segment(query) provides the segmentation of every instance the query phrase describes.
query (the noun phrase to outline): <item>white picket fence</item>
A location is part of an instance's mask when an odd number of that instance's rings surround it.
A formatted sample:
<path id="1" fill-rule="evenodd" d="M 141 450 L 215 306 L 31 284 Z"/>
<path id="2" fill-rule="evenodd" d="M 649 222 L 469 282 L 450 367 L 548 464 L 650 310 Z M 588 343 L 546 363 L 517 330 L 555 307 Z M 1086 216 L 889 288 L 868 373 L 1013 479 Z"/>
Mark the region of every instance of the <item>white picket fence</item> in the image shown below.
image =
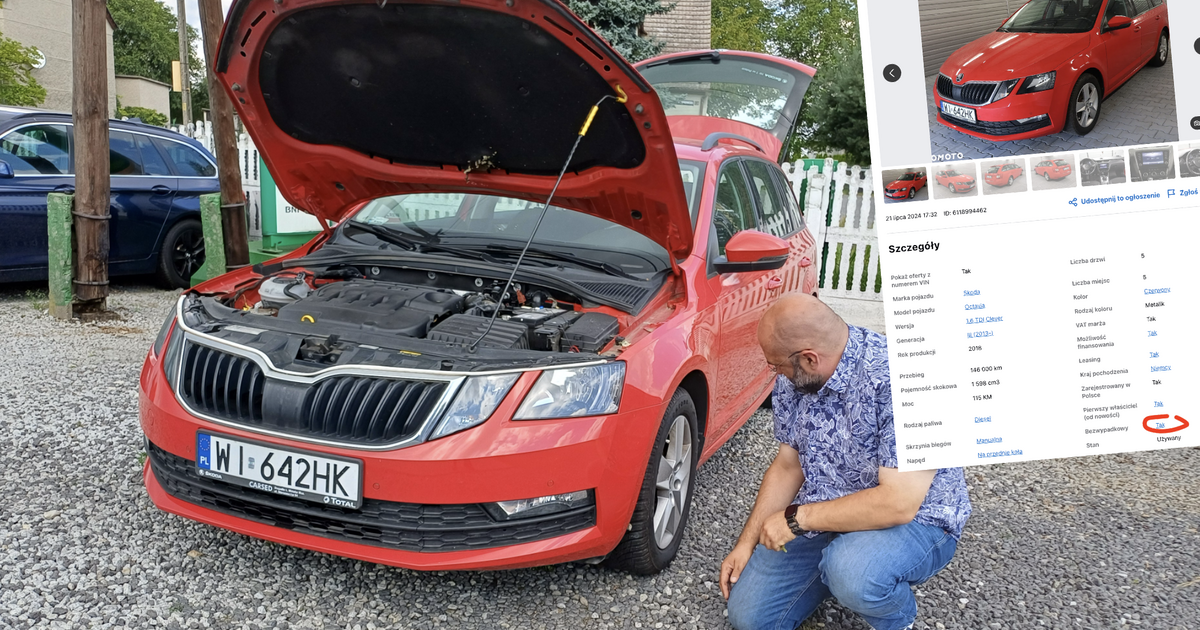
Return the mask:
<path id="1" fill-rule="evenodd" d="M 879 256 L 876 233 L 874 228 L 875 210 L 872 173 L 869 168 L 851 167 L 827 159 L 821 167 L 814 165 L 804 170 L 802 162 L 784 164 L 783 169 L 799 198 L 806 222 L 818 244 L 828 244 L 828 253 L 821 262 L 822 296 L 879 301 L 883 298 L 875 289 L 879 275 Z M 247 195 L 247 207 L 251 237 L 262 237 L 260 164 L 258 151 L 249 136 L 243 133 L 238 140 L 239 159 L 243 185 Z M 173 130 L 196 139 L 211 151 L 213 144 L 211 123 L 201 122 L 187 129 L 176 126 Z M 436 195 L 427 198 L 426 216 L 431 217 L 454 213 L 451 196 Z"/>
<path id="2" fill-rule="evenodd" d="M 799 196 L 805 219 L 819 246 L 828 244 L 827 254 L 823 257 L 820 274 L 823 279 L 820 295 L 840 298 L 881 301 L 883 296 L 875 290 L 880 274 L 877 234 L 874 227 L 875 209 L 873 190 L 873 178 L 870 168 L 843 165 L 827 158 L 821 168 L 813 164 L 805 171 L 802 162 L 783 165 L 783 170 Z"/>

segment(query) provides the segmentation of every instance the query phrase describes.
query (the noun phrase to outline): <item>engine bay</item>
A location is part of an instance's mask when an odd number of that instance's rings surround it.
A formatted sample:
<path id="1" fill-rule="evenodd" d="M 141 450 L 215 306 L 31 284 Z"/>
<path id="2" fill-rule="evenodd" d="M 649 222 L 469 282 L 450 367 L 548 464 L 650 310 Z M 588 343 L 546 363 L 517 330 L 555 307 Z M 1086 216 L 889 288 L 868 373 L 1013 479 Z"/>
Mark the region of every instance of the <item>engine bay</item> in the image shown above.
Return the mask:
<path id="1" fill-rule="evenodd" d="M 262 278 L 255 287 L 227 296 L 184 295 L 182 310 L 188 328 L 237 344 L 252 347 L 267 355 L 276 368 L 311 371 L 335 365 L 354 364 L 448 370 L 485 369 L 514 364 L 576 362 L 588 355 L 595 357 L 611 347 L 620 347 L 618 318 L 603 312 L 575 310 L 575 305 L 557 300 L 549 291 L 515 284 L 510 292 L 500 296 L 501 286 L 483 286 L 471 291 L 355 277 L 318 280 L 303 271 Z"/>

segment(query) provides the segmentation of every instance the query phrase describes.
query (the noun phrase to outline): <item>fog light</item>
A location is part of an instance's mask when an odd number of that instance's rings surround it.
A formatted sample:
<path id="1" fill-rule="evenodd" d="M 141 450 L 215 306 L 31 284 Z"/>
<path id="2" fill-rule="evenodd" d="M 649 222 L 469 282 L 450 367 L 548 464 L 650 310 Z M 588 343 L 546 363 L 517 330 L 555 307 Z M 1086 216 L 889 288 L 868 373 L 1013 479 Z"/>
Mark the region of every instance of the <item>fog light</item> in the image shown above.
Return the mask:
<path id="1" fill-rule="evenodd" d="M 1049 116 L 1044 114 L 1033 117 L 1018 119 L 1017 122 L 1023 124 L 1031 122 L 1040 121 L 1045 119 Z"/>
<path id="2" fill-rule="evenodd" d="M 485 509 L 497 520 L 506 520 L 521 519 L 567 511 L 595 504 L 593 490 L 583 490 L 562 494 L 552 495 L 534 498 L 508 501 L 502 501 L 490 504 L 485 504 Z"/>

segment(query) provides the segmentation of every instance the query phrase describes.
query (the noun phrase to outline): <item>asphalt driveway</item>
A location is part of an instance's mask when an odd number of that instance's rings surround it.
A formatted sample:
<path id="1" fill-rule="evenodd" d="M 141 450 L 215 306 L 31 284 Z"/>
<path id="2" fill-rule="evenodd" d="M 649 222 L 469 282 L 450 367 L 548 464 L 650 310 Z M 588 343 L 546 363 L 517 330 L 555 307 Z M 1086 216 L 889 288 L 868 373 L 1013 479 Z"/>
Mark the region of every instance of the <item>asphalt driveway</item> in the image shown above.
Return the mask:
<path id="1" fill-rule="evenodd" d="M 758 483 L 775 449 L 768 412 L 759 413 L 700 471 L 692 517 L 677 562 L 657 577 L 634 577 L 583 564 L 487 573 L 418 573 L 289 548 L 187 521 L 154 509 L 142 488 L 136 385 L 141 362 L 175 294 L 126 284 L 117 287 L 110 302 L 126 319 L 102 326 L 61 323 L 44 315 L 44 297 L 35 290 L 0 288 L 0 331 L 6 352 L 0 367 L 0 583 L 0 628 L 127 628 L 530 629 L 727 629 L 717 571 L 750 509 Z M 1193 490 L 1200 449 L 1180 450 L 977 467 L 967 470 L 974 510 L 956 558 L 943 573 L 918 588 L 918 629 L 1143 628 L 1178 630 L 1200 627 L 1200 496 Z M 862 621 L 828 602 L 802 630 L 868 629 Z"/>
<path id="2" fill-rule="evenodd" d="M 1071 131 L 1019 141 L 999 142 L 981 139 L 956 131 L 937 122 L 932 93 L 937 75 L 928 77 L 926 94 L 933 155 L 964 153 L 964 159 L 1027 155 L 1179 141 L 1172 63 L 1170 59 L 1165 66 L 1158 68 L 1146 67 L 1103 102 L 1100 119 L 1092 132 L 1081 137 Z M 1179 49 L 1190 53 L 1190 45 Z"/>

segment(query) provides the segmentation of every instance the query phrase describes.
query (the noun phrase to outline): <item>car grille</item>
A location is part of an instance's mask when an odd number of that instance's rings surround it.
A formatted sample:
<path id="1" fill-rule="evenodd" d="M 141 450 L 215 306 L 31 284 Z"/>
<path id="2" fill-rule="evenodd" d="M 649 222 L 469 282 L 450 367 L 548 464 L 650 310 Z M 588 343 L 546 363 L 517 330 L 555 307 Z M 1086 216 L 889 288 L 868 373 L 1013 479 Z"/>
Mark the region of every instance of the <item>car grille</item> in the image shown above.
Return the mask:
<path id="1" fill-rule="evenodd" d="M 257 429 L 316 439 L 368 446 L 377 446 L 398 443 L 416 436 L 434 412 L 446 391 L 448 383 L 359 376 L 340 376 L 325 378 L 308 385 L 266 378 L 258 364 L 247 358 L 189 342 L 184 349 L 179 394 L 191 409 L 204 415 Z"/>
<path id="2" fill-rule="evenodd" d="M 393 502 L 364 498 L 361 509 L 356 511 L 296 500 L 200 477 L 192 461 L 170 454 L 152 443 L 148 446 L 152 472 L 167 493 L 179 500 L 237 517 L 285 529 L 342 541 L 408 551 L 441 552 L 493 548 L 547 539 L 592 527 L 596 522 L 596 507 L 589 506 L 549 515 L 505 522 L 494 521 L 481 504 L 436 505 Z"/>
<path id="3" fill-rule="evenodd" d="M 995 93 L 998 83 L 994 82 L 971 82 L 961 85 L 955 85 L 951 79 L 944 75 L 939 75 L 937 82 L 937 90 L 942 97 L 962 104 L 979 106 L 990 104 Z"/>
<path id="4" fill-rule="evenodd" d="M 1050 126 L 1051 122 L 1049 117 L 1025 123 L 1014 121 L 993 122 L 989 121 L 978 121 L 973 123 L 950 116 L 946 116 L 943 112 L 939 112 L 938 116 L 947 122 L 972 132 L 992 136 L 1006 136 L 1032 132 Z"/>

